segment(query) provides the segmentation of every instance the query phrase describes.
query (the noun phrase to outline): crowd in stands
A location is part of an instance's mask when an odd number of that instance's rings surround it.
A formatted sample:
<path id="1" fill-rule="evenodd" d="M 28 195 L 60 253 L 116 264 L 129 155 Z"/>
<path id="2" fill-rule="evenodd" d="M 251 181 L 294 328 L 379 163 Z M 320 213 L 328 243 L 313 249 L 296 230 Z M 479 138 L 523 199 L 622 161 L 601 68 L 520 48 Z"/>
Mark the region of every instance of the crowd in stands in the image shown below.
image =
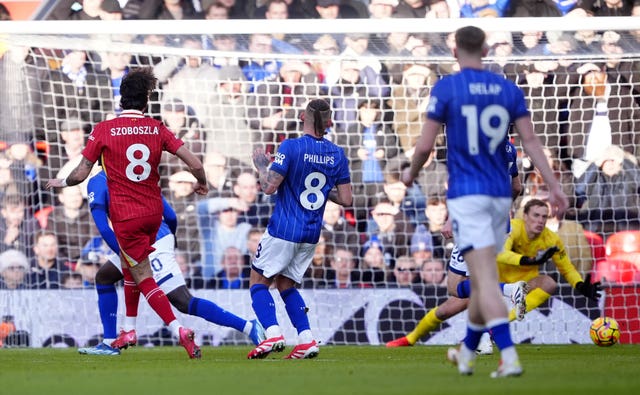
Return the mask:
<path id="1" fill-rule="evenodd" d="M 334 123 L 328 137 L 344 148 L 350 161 L 355 201 L 348 209 L 327 202 L 324 218 L 324 230 L 302 288 L 346 288 L 443 286 L 452 242 L 439 233 L 446 220 L 447 173 L 444 134 L 415 185 L 407 188 L 400 180 L 400 172 L 410 162 L 432 83 L 455 70 L 453 58 L 429 62 L 429 56 L 442 57 L 450 53 L 450 35 L 397 33 L 301 36 L 257 33 L 244 37 L 231 35 L 114 37 L 114 42 L 183 47 L 187 56 L 133 53 L 108 46 L 107 50 L 27 47 L 3 44 L 0 55 L 0 289 L 47 289 L 92 287 L 95 271 L 111 254 L 91 221 L 84 185 L 48 192 L 42 187 L 49 178 L 65 177 L 78 161 L 93 124 L 120 114 L 118 84 L 132 67 L 152 66 L 159 82 L 147 113 L 161 120 L 203 160 L 211 192 L 206 198 L 196 197 L 191 188 L 195 178 L 168 155 L 161 164 L 163 193 L 178 215 L 176 255 L 191 288 L 225 289 L 248 288 L 248 269 L 272 210 L 272 200 L 261 192 L 250 160 L 253 147 L 260 145 L 273 154 L 284 139 L 296 137 L 301 127 L 300 114 L 308 100 L 321 95 L 331 102 Z M 573 262 L 583 275 L 593 267 L 585 230 L 606 237 L 620 230 L 640 229 L 640 30 L 628 32 L 605 31 L 492 33 L 488 39 L 492 61 L 486 66 L 521 85 L 529 102 L 533 121 L 553 168 L 571 200 L 571 208 L 564 220 L 549 222 L 567 244 Z M 640 16 L 640 0 L 555 1 L 551 0 L 271 0 L 263 1 L 117 0 L 69 1 L 57 1 L 48 19 L 70 20 L 151 19 L 415 18 L 556 16 L 561 17 Z M 544 198 L 546 193 L 540 176 L 520 152 L 524 192 L 514 200 L 514 216 L 531 197 Z M 533 61 L 513 61 L 512 54 L 556 57 Z M 221 51 L 219 56 L 198 56 L 200 49 Z M 576 54 L 592 54 L 597 60 L 570 59 Z M 278 58 L 278 54 L 299 54 L 301 58 Z"/>

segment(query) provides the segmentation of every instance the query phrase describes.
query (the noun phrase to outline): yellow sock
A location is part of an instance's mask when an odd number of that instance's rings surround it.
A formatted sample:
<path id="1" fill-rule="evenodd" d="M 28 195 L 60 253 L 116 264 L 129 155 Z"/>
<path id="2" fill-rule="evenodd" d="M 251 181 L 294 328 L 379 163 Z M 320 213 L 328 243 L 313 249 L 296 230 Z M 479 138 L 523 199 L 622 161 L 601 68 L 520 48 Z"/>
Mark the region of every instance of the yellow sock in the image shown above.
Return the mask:
<path id="1" fill-rule="evenodd" d="M 536 308 L 542 304 L 552 296 L 540 288 L 535 288 L 527 294 L 526 299 L 526 311 L 528 312 Z M 511 309 L 509 313 L 509 321 L 514 321 L 516 318 L 516 314 L 515 309 Z"/>
<path id="2" fill-rule="evenodd" d="M 428 312 L 419 322 L 416 327 L 413 331 L 406 335 L 408 342 L 413 345 L 422 337 L 432 331 L 438 328 L 438 326 L 444 321 L 442 321 L 436 317 L 436 311 L 438 307 L 435 307 Z"/>

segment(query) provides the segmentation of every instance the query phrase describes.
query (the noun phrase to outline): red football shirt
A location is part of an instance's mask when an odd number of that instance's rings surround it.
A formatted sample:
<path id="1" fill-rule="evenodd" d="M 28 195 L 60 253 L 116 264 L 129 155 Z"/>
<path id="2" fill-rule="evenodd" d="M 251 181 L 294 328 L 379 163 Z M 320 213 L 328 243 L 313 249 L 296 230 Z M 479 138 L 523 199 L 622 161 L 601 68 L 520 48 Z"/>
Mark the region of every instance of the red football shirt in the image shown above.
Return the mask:
<path id="1" fill-rule="evenodd" d="M 82 153 L 84 157 L 94 162 L 102 156 L 102 164 L 106 174 L 110 201 L 109 214 L 112 221 L 121 221 L 133 218 L 154 215 L 162 215 L 163 209 L 159 179 L 158 165 L 164 150 L 174 154 L 184 143 L 160 122 L 152 118 L 144 116 L 142 112 L 135 110 L 124 110 L 118 118 L 99 123 L 95 126 Z"/>

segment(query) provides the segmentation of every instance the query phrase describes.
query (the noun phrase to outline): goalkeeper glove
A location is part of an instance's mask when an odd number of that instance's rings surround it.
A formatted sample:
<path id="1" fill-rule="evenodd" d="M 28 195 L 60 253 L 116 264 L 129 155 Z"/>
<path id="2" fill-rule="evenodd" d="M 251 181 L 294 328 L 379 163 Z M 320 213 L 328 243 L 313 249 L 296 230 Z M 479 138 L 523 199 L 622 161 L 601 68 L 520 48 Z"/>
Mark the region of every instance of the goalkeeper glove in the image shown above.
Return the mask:
<path id="1" fill-rule="evenodd" d="M 537 257 L 532 257 L 522 256 L 520 260 L 520 265 L 538 265 L 543 264 L 546 262 L 559 250 L 557 246 L 553 246 L 542 252 L 538 253 Z"/>
<path id="2" fill-rule="evenodd" d="M 576 283 L 575 288 L 578 291 L 584 296 L 593 300 L 597 300 L 600 296 L 601 284 L 600 282 L 591 283 L 591 274 L 587 274 L 585 280 L 580 282 Z"/>

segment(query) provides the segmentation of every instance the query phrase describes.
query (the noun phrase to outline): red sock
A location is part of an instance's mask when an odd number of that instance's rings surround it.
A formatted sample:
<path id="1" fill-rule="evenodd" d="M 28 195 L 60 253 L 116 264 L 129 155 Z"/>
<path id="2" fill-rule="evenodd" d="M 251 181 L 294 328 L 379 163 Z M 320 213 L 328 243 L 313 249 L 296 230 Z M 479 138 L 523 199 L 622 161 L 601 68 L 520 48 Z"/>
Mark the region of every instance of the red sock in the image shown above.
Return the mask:
<path id="1" fill-rule="evenodd" d="M 137 317 L 140 294 L 140 291 L 133 278 L 128 268 L 123 268 L 124 282 L 124 297 L 126 309 L 126 317 Z"/>
<path id="2" fill-rule="evenodd" d="M 165 293 L 160 289 L 155 281 L 151 276 L 141 282 L 138 286 L 139 289 L 146 298 L 149 305 L 158 315 L 164 322 L 167 325 L 176 319 L 171 307 L 170 303 Z"/>

